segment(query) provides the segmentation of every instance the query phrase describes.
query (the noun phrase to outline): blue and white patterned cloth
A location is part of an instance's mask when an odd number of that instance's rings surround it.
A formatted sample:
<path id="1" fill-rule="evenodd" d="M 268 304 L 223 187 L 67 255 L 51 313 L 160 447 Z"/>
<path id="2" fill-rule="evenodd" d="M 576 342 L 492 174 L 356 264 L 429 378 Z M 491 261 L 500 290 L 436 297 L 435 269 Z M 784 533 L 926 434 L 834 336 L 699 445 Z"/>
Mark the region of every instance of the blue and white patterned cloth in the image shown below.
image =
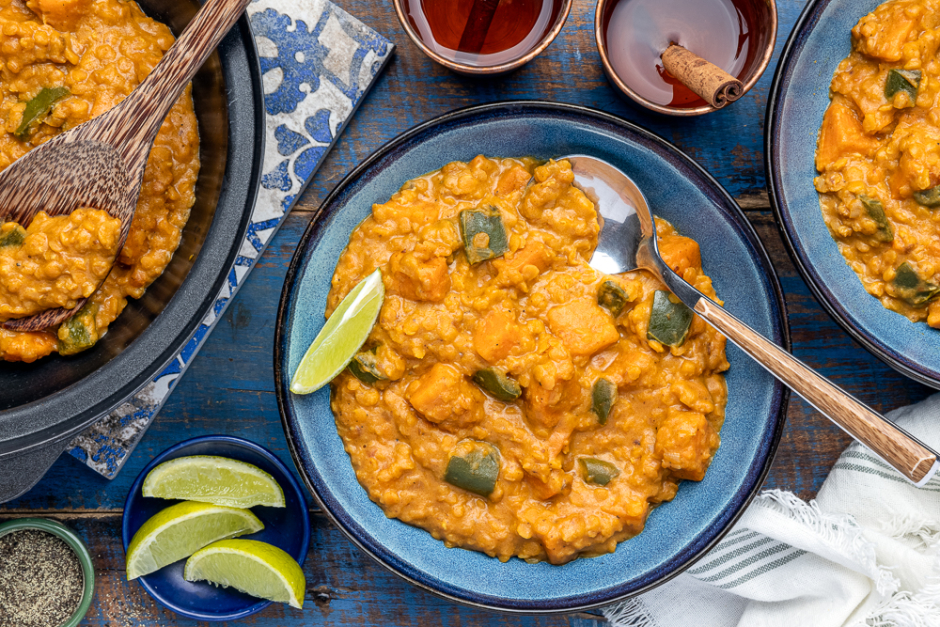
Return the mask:
<path id="1" fill-rule="evenodd" d="M 213 308 L 172 363 L 150 383 L 72 441 L 69 453 L 107 478 L 115 477 L 222 315 L 258 259 L 392 55 L 393 44 L 327 0 L 254 0 L 248 10 L 260 57 L 267 122 L 262 184 L 244 243 Z"/>

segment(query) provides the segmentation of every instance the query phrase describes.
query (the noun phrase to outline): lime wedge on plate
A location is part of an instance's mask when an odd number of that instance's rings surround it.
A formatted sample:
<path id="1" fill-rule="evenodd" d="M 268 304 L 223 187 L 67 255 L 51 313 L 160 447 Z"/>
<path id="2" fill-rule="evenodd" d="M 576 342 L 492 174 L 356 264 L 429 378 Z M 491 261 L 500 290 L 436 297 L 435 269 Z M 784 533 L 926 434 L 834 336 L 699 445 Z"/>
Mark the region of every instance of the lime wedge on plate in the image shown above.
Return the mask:
<path id="1" fill-rule="evenodd" d="M 257 506 L 285 507 L 284 491 L 270 474 L 249 463 L 218 456 L 189 456 L 171 460 L 160 464 L 147 474 L 142 487 L 142 496 L 169 499 L 183 499 L 245 509 Z"/>
<path id="2" fill-rule="evenodd" d="M 384 299 L 384 287 L 380 270 L 376 269 L 373 273 L 366 277 L 344 298 L 323 327 L 306 352 L 290 384 L 290 390 L 296 394 L 309 394 L 326 385 L 346 367 L 368 338 L 381 309 Z"/>
<path id="3" fill-rule="evenodd" d="M 297 561 L 282 549 L 266 543 L 252 540 L 224 540 L 213 544 L 198 551 L 187 560 L 184 571 L 184 578 L 191 582 L 203 580 L 226 587 L 231 587 L 253 596 L 287 604 L 302 610 L 305 588 L 305 576 Z"/>
<path id="4" fill-rule="evenodd" d="M 246 510 L 194 502 L 183 502 L 166 508 L 152 517 L 136 532 L 128 546 L 126 562 L 128 580 L 133 580 L 191 555 L 199 549 L 216 541 L 256 532 L 263 529 L 264 525 L 254 514 Z"/>

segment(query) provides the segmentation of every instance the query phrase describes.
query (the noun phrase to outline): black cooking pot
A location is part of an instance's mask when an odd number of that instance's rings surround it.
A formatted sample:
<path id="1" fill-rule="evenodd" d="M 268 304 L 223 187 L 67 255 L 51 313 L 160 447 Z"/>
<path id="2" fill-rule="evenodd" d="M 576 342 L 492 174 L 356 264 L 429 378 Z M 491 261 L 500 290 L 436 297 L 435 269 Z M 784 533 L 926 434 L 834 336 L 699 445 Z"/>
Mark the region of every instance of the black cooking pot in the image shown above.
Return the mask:
<path id="1" fill-rule="evenodd" d="M 248 19 L 243 16 L 193 80 L 193 97 L 199 125 L 202 164 L 196 188 L 196 199 L 179 248 L 168 267 L 139 300 L 130 300 L 125 310 L 93 348 L 73 357 L 51 356 L 31 364 L 0 362 L 0 503 L 12 499 L 33 487 L 63 451 L 71 438 L 149 383 L 175 357 L 210 310 L 243 241 L 257 195 L 264 146 L 264 111 L 259 62 Z M 144 13 L 168 25 L 178 35 L 199 8 L 193 0 L 139 0 Z"/>

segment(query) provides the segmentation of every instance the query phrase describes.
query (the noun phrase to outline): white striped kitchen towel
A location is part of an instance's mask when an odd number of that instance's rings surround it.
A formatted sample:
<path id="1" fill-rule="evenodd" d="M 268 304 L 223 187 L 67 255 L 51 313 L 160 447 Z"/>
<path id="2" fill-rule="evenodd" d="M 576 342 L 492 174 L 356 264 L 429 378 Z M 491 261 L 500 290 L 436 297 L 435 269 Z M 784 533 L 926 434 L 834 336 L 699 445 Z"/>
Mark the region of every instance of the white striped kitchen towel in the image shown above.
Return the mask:
<path id="1" fill-rule="evenodd" d="M 602 610 L 614 627 L 891 627 L 940 627 L 940 479 L 935 477 L 922 488 L 916 488 L 859 444 L 853 442 L 839 458 L 814 501 L 806 503 L 791 493 L 774 490 L 760 494 L 721 542 L 687 572 L 648 593 Z M 889 413 L 891 419 L 932 447 L 940 450 L 940 393 L 916 405 Z"/>

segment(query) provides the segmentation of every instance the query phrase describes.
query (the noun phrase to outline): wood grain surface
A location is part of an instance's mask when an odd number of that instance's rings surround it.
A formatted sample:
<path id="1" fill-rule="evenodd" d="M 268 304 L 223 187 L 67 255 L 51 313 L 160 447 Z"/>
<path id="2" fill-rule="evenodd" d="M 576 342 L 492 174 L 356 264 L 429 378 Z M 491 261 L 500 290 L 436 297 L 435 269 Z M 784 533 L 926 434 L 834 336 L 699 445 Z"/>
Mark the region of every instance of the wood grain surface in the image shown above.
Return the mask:
<path id="1" fill-rule="evenodd" d="M 926 398 L 930 390 L 900 375 L 861 348 L 826 315 L 796 271 L 783 246 L 767 202 L 762 154 L 763 111 L 777 57 L 757 86 L 737 102 L 716 113 L 693 119 L 664 118 L 623 102 L 605 81 L 593 39 L 593 2 L 577 0 L 561 36 L 535 61 L 503 79 L 475 80 L 456 76 L 432 64 L 410 43 L 397 22 L 391 0 L 338 0 L 340 5 L 396 42 L 398 52 L 285 224 L 120 475 L 110 483 L 66 457 L 61 458 L 39 485 L 18 500 L 0 506 L 0 520 L 28 515 L 50 516 L 71 525 L 90 544 L 98 569 L 98 593 L 84 627 L 197 626 L 157 606 L 138 586 L 123 580 L 119 513 L 133 478 L 151 458 L 176 442 L 198 435 L 224 433 L 248 438 L 270 448 L 291 466 L 274 396 L 272 353 L 277 302 L 290 258 L 313 212 L 328 192 L 362 159 L 391 138 L 419 122 L 461 106 L 508 99 L 533 98 L 581 104 L 613 113 L 649 128 L 679 146 L 712 173 L 739 200 L 769 252 L 785 292 L 796 356 L 881 413 Z M 319 513 L 315 513 L 311 550 L 304 568 L 309 581 L 304 612 L 273 606 L 242 624 L 264 627 L 290 627 L 295 625 L 364 626 L 499 626 L 504 625 L 589 627 L 603 622 L 592 616 L 510 617 L 461 607 L 415 588 L 382 569 L 354 547 Z M 796 397 L 788 408 L 788 423 L 765 487 L 791 490 L 805 499 L 814 496 L 840 452 L 849 442 L 848 436 Z M 779 52 L 804 4 L 803 0 L 779 0 Z"/>

